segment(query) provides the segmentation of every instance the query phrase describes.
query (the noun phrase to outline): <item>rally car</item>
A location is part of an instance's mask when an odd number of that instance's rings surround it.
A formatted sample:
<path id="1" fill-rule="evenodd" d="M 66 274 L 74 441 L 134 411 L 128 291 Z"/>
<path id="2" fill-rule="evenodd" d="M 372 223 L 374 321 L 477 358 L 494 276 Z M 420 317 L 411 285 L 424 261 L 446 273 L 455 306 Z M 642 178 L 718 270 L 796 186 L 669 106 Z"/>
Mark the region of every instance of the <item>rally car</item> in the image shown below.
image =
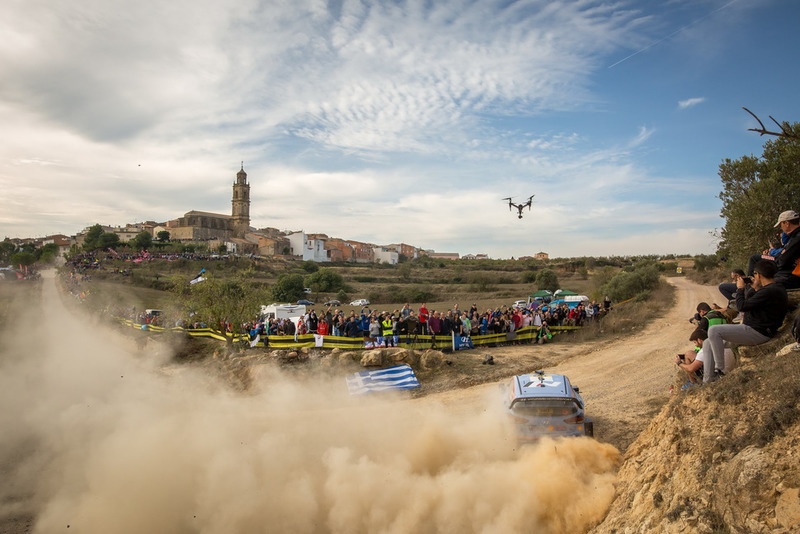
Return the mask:
<path id="1" fill-rule="evenodd" d="M 545 436 L 555 437 L 566 436 L 593 436 L 593 423 L 585 417 L 585 404 L 577 387 L 573 387 L 566 375 L 546 374 L 541 370 L 533 373 L 513 377 L 509 384 L 504 385 L 506 395 L 505 404 L 509 414 L 516 428 L 518 438 L 520 442 L 533 441 Z"/>

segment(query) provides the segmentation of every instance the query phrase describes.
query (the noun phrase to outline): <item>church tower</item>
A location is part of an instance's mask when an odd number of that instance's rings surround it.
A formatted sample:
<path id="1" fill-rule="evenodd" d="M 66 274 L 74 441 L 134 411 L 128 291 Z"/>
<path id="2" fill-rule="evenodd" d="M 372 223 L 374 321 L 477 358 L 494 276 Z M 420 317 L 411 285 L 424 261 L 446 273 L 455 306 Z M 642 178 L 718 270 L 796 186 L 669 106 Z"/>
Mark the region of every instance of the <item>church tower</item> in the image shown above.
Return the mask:
<path id="1" fill-rule="evenodd" d="M 247 182 L 247 175 L 243 168 L 243 161 L 241 169 L 236 176 L 236 181 L 233 185 L 232 212 L 233 233 L 235 238 L 243 238 L 248 231 L 249 233 L 250 221 L 249 211 L 250 207 L 250 186 Z"/>

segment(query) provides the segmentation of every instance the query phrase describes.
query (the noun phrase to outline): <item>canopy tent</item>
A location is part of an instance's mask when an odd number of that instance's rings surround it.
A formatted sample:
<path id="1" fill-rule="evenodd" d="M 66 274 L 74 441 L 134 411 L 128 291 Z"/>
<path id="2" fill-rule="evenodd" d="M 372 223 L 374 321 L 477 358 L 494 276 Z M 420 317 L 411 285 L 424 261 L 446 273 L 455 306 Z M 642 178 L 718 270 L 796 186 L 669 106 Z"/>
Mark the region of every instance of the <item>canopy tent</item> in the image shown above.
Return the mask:
<path id="1" fill-rule="evenodd" d="M 538 291 L 530 295 L 531 299 L 544 297 L 551 296 L 552 292 L 548 290 L 538 290 Z"/>
<path id="2" fill-rule="evenodd" d="M 562 298 L 566 296 L 576 296 L 579 294 L 577 293 L 572 291 L 566 290 L 557 290 L 554 296 L 557 296 L 558 298 Z"/>

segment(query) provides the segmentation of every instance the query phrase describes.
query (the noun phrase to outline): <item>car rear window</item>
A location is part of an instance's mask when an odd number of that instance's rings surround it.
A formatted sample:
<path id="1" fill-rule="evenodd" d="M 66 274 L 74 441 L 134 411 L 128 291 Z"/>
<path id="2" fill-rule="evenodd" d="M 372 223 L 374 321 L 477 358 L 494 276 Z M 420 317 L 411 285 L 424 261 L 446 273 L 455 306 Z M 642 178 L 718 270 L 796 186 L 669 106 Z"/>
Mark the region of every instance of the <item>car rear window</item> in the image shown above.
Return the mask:
<path id="1" fill-rule="evenodd" d="M 531 398 L 529 399 L 517 399 L 511 407 L 513 411 L 521 415 L 534 416 L 552 416 L 571 415 L 577 413 L 578 409 L 578 405 L 573 399 L 545 398 Z"/>

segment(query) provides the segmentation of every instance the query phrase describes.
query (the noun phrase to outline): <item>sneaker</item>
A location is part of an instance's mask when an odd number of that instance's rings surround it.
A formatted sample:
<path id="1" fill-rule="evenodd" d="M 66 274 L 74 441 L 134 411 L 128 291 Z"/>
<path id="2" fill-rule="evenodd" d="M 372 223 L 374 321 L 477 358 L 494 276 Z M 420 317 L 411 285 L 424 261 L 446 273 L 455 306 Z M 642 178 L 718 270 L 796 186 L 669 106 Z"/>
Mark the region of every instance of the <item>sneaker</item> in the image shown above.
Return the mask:
<path id="1" fill-rule="evenodd" d="M 711 382 L 713 382 L 726 375 L 725 374 L 724 371 L 719 369 L 715 369 L 714 373 L 711 377 L 710 383 Z"/>
<path id="2" fill-rule="evenodd" d="M 687 390 L 700 384 L 696 383 L 687 380 L 687 382 L 679 389 L 683 390 Z"/>

